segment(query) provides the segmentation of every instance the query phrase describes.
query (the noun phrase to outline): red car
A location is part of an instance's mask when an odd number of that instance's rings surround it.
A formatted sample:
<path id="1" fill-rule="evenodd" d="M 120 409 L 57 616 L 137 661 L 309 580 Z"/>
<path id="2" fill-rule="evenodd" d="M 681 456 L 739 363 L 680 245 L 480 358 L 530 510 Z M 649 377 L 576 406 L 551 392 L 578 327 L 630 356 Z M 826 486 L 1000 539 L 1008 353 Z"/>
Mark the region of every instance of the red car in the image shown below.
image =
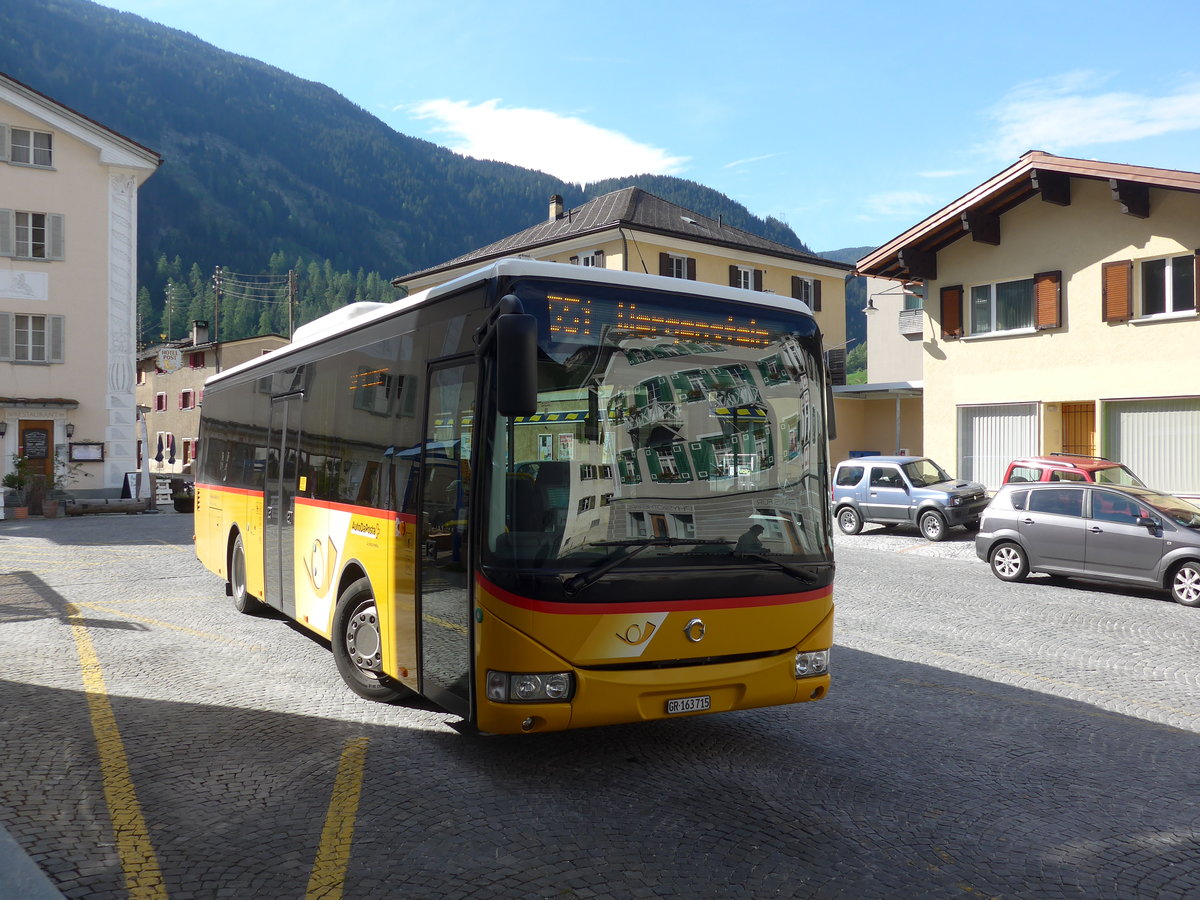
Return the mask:
<path id="1" fill-rule="evenodd" d="M 1140 487 L 1145 487 L 1144 483 L 1130 470 L 1122 464 L 1102 457 L 1083 456 L 1054 453 L 1047 456 L 1030 457 L 1015 459 L 1008 465 L 1002 483 L 1021 482 L 1044 482 L 1057 481 L 1090 482 Z"/>

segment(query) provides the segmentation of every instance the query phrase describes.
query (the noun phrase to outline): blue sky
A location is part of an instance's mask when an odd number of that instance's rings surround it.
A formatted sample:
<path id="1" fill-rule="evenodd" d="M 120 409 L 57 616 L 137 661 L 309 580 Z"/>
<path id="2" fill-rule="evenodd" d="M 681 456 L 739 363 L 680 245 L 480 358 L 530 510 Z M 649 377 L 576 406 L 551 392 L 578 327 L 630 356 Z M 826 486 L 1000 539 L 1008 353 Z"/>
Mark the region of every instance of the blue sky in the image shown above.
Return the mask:
<path id="1" fill-rule="evenodd" d="M 758 215 L 781 218 L 815 251 L 882 244 L 1007 166 L 1026 150 L 1191 171 L 1200 170 L 1200 5 L 1191 0 L 1126 2 L 865 2 L 609 0 L 596 4 L 525 0 L 122 0 L 102 4 L 137 14 L 331 87 L 397 130 L 479 158 L 504 160 L 576 182 L 647 172 L 678 175 L 720 190 Z"/>

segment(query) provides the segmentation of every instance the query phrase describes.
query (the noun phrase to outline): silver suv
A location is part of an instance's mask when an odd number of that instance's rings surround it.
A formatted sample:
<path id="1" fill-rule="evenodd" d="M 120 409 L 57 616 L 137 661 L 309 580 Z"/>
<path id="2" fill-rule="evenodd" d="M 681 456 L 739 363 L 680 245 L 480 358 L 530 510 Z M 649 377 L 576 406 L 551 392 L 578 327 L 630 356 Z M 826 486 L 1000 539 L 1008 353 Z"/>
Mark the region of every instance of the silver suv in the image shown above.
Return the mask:
<path id="1" fill-rule="evenodd" d="M 983 483 L 956 481 L 928 457 L 871 456 L 851 459 L 839 463 L 834 472 L 832 498 L 835 520 L 844 534 L 859 534 L 865 522 L 888 525 L 915 524 L 926 538 L 932 541 L 941 541 L 946 537 L 950 526 L 964 525 L 970 528 L 977 527 L 981 513 L 989 501 Z"/>
<path id="2" fill-rule="evenodd" d="M 1036 484 L 1007 484 L 1002 487 L 985 512 L 975 540 L 977 556 L 989 563 L 994 574 L 1003 581 L 1021 581 L 1031 572 L 1115 582 L 1169 591 L 1174 600 L 1188 607 L 1200 606 L 1200 508 L 1185 500 L 1142 487 L 1051 482 Z"/>

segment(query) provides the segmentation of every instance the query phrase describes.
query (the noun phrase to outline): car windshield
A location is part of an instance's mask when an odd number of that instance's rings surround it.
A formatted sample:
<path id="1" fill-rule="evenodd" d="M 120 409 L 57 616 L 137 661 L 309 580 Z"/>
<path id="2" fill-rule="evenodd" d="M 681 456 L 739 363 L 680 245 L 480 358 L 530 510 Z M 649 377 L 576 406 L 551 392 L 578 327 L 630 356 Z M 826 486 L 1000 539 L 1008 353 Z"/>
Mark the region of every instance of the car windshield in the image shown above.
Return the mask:
<path id="1" fill-rule="evenodd" d="M 1131 471 L 1123 465 L 1118 464 L 1113 466 L 1099 469 L 1094 472 L 1094 479 L 1097 483 L 1144 487 L 1144 483 Z"/>
<path id="2" fill-rule="evenodd" d="M 938 465 L 930 459 L 919 459 L 912 462 L 905 463 L 902 468 L 911 484 L 916 487 L 922 487 L 947 481 L 952 480 L 950 476 Z"/>
<path id="3" fill-rule="evenodd" d="M 810 318 L 781 309 L 651 292 L 606 296 L 604 287 L 520 281 L 513 289 L 541 323 L 538 414 L 514 419 L 499 418 L 489 437 L 493 449 L 483 563 L 502 569 L 593 573 L 572 586 L 586 585 L 610 571 L 616 576 L 662 566 L 734 568 L 766 553 L 780 565 L 821 563 L 829 559 L 827 454 L 825 442 L 823 364 L 819 334 Z"/>
<path id="4" fill-rule="evenodd" d="M 1143 500 L 1165 515 L 1174 523 L 1185 528 L 1200 530 L 1200 508 L 1190 502 L 1171 495 L 1150 493 L 1141 496 Z"/>

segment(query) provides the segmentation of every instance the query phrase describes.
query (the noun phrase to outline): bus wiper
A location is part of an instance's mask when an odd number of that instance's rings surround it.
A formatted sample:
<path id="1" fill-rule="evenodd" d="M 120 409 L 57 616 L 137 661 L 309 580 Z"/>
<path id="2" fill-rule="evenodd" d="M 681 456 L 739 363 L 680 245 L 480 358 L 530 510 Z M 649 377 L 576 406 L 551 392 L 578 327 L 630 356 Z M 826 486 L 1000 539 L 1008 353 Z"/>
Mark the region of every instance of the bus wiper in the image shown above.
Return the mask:
<path id="1" fill-rule="evenodd" d="M 573 595 L 594 583 L 613 569 L 624 564 L 650 546 L 671 546 L 709 544 L 722 544 L 729 545 L 729 541 L 658 537 L 641 539 L 598 541 L 593 543 L 597 546 L 611 546 L 627 552 L 614 552 L 585 572 L 574 575 L 564 583 L 564 590 L 568 595 Z"/>
<path id="2" fill-rule="evenodd" d="M 735 556 L 768 563 L 774 565 L 780 569 L 807 584 L 816 584 L 819 580 L 814 572 L 802 569 L 766 555 L 751 553 L 736 553 Z M 824 568 L 832 568 L 832 563 L 809 564 L 808 569 L 812 570 Z"/>

